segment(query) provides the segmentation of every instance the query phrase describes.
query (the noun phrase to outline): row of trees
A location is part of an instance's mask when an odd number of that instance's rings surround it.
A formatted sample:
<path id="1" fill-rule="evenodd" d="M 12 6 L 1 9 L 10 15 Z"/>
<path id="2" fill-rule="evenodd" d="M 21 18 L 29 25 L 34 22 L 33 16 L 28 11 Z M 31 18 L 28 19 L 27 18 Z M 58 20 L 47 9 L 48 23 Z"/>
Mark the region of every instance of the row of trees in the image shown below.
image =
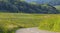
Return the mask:
<path id="1" fill-rule="evenodd" d="M 16 11 L 16 13 L 20 12 L 27 13 L 37 13 L 46 14 L 48 13 L 51 14 L 49 13 L 54 14 L 59 13 L 58 9 L 57 11 L 56 8 L 48 4 L 42 5 L 34 4 L 30 4 L 24 1 L 16 0 L 2 0 L 4 1 L 0 1 L 0 8 L 1 12 L 11 12 L 15 13 Z"/>

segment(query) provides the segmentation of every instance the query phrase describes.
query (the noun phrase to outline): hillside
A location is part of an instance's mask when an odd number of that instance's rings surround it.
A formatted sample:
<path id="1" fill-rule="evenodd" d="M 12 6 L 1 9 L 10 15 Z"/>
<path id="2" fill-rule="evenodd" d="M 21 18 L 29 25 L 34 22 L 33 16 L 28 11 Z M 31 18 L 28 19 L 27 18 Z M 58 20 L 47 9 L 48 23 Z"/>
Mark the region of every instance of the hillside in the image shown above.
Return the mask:
<path id="1" fill-rule="evenodd" d="M 60 5 L 60 0 L 26 0 L 26 2 L 30 2 L 28 3 L 34 2 L 38 4 L 46 4 L 47 3 L 53 6 Z"/>
<path id="2" fill-rule="evenodd" d="M 33 13 L 46 14 L 56 14 L 60 12 L 54 7 L 48 4 L 42 4 L 44 5 L 38 4 L 31 4 L 24 1 L 16 0 L 3 0 L 1 1 L 0 2 L 0 12 L 5 12 L 18 13 L 22 13 L 20 12 L 25 13 Z"/>

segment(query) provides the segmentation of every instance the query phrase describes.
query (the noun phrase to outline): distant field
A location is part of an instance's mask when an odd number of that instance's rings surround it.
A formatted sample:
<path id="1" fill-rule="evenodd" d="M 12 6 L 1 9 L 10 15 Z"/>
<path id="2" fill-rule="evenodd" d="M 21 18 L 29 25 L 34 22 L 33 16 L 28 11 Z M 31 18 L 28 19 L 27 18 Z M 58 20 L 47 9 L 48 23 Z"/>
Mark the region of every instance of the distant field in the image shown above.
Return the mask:
<path id="1" fill-rule="evenodd" d="M 37 27 L 42 19 L 43 16 L 47 16 L 43 14 L 31 14 L 19 13 L 0 13 L 0 33 L 14 33 L 15 30 L 19 28 L 24 28 L 33 27 Z"/>

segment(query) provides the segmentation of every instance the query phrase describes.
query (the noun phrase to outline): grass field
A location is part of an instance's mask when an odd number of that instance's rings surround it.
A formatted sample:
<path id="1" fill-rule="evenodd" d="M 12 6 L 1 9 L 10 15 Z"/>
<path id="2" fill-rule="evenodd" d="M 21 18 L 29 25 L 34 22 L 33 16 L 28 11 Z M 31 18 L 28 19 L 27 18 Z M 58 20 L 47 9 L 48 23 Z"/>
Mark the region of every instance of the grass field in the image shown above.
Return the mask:
<path id="1" fill-rule="evenodd" d="M 52 31 L 56 32 L 60 32 L 60 14 L 55 14 L 57 15 L 52 15 L 45 17 L 44 18 L 41 22 L 40 20 L 40 24 L 39 29 Z"/>
<path id="2" fill-rule="evenodd" d="M 42 21 L 42 17 L 47 15 L 41 14 L 31 14 L 19 13 L 0 13 L 0 33 L 14 33 L 15 30 L 22 28 L 35 27 L 37 27 L 39 25 L 40 21 L 41 19 Z"/>
<path id="3" fill-rule="evenodd" d="M 15 33 L 15 32 L 17 29 L 20 29 L 20 28 L 38 27 L 39 26 L 39 28 L 41 28 L 41 29 L 49 30 L 52 29 L 52 31 L 60 31 L 60 29 L 59 28 L 60 28 L 59 24 L 58 23 L 60 23 L 60 21 L 57 21 L 59 17 L 60 18 L 60 15 L 59 14 L 58 15 L 57 14 L 25 14 L 25 13 L 0 13 L 0 33 Z M 55 23 L 54 27 L 53 28 L 51 28 L 53 25 Z M 54 17 L 57 17 L 58 16 L 58 18 L 54 19 Z M 46 24 L 47 26 L 45 26 L 45 23 L 48 23 Z M 58 22 L 56 26 L 56 22 Z M 50 27 L 47 27 L 47 26 L 50 26 Z M 42 26 L 44 26 L 42 27 Z M 50 18 L 50 19 L 49 19 Z M 59 19 L 60 20 L 60 19 Z M 59 27 L 58 26 L 59 26 Z M 57 29 L 58 28 L 58 29 Z M 54 29 L 55 29 L 55 30 Z"/>

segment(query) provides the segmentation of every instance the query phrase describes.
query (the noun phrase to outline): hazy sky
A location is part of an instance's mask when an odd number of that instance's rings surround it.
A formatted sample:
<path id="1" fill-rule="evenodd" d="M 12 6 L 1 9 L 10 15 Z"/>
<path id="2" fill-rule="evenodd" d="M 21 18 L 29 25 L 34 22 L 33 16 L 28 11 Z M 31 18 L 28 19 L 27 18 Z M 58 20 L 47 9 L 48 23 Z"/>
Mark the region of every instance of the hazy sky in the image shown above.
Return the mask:
<path id="1" fill-rule="evenodd" d="M 36 1 L 38 0 L 25 0 L 28 2 Z"/>
<path id="2" fill-rule="evenodd" d="M 40 4 L 41 3 L 47 3 L 51 1 L 52 0 L 27 0 L 25 1 L 30 3 L 31 2 L 35 2 Z"/>

